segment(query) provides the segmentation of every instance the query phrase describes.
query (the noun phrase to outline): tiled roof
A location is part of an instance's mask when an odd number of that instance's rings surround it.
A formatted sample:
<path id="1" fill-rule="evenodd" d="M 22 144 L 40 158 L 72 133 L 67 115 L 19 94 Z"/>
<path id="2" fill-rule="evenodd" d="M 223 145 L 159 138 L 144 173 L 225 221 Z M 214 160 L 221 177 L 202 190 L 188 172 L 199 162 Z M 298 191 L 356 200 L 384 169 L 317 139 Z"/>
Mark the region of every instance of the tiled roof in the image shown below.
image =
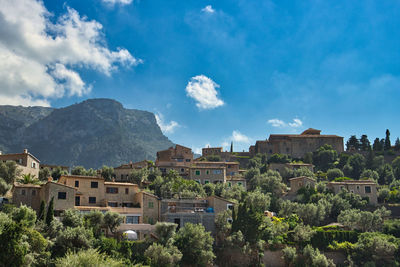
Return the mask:
<path id="1" fill-rule="evenodd" d="M 117 182 L 104 182 L 105 185 L 115 185 L 119 186 L 117 185 L 122 186 L 139 186 L 136 184 L 131 183 Z"/>
<path id="2" fill-rule="evenodd" d="M 369 180 L 345 180 L 347 181 L 333 182 L 329 182 L 328 185 L 330 184 L 335 185 L 377 185 L 377 183 L 373 181 Z"/>
<path id="3" fill-rule="evenodd" d="M 14 187 L 25 188 L 41 188 L 41 185 L 31 184 L 23 184 L 16 182 L 15 184 L 14 182 Z"/>

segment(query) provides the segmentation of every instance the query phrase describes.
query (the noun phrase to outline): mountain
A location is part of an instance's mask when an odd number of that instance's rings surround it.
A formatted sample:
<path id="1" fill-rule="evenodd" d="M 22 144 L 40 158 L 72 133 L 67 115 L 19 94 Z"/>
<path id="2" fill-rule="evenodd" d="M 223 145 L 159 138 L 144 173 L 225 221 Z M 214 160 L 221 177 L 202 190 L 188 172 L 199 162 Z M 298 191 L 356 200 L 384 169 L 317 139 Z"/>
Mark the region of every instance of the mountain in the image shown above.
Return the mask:
<path id="1" fill-rule="evenodd" d="M 34 155 L 40 159 L 42 163 L 71 166 L 82 165 L 87 168 L 99 168 L 103 165 L 116 166 L 131 161 L 138 161 L 146 159 L 154 160 L 156 152 L 174 145 L 167 137 L 163 135 L 157 123 L 153 113 L 145 111 L 124 108 L 121 103 L 110 99 L 90 99 L 83 102 L 66 107 L 57 109 L 38 107 L 0 106 L 0 148 L 3 152 L 10 153 L 22 151 L 25 147 Z"/>

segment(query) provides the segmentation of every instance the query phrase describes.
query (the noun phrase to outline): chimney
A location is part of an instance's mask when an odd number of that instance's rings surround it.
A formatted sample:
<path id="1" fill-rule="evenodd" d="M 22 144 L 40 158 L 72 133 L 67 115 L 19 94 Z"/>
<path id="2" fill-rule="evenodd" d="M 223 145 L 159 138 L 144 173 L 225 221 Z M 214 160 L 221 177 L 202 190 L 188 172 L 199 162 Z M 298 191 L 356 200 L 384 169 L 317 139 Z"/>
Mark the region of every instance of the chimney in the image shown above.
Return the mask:
<path id="1" fill-rule="evenodd" d="M 28 153 L 28 149 L 25 149 L 23 150 L 25 155 L 26 154 Z"/>

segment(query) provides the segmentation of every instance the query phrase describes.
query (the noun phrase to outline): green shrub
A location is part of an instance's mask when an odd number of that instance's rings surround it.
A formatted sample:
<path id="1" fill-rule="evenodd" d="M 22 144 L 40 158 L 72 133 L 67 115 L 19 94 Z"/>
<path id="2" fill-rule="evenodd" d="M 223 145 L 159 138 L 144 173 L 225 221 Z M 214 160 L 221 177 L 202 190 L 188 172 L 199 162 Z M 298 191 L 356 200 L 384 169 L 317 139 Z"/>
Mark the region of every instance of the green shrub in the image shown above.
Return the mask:
<path id="1" fill-rule="evenodd" d="M 322 249 L 325 249 L 329 247 L 329 245 L 333 245 L 335 241 L 336 242 L 338 243 L 345 242 L 355 243 L 357 242 L 359 233 L 355 231 L 339 230 L 333 229 L 335 230 L 328 230 L 321 228 L 323 227 L 318 227 L 315 233 L 311 239 L 311 244 L 315 247 Z"/>

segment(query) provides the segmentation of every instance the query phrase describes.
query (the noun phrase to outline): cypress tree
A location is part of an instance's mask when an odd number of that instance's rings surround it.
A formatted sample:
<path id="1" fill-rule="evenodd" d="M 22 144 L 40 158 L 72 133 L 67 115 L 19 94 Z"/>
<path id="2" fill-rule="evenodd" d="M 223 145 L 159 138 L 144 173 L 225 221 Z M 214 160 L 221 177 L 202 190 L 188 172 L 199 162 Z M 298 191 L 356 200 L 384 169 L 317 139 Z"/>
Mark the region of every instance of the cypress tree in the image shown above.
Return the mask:
<path id="1" fill-rule="evenodd" d="M 390 132 L 388 128 L 386 131 L 386 135 L 384 143 L 384 150 L 390 150 L 391 148 L 390 136 Z"/>
<path id="2" fill-rule="evenodd" d="M 39 213 L 38 211 L 37 221 L 40 221 L 44 219 L 45 211 L 45 203 L 42 199 L 40 206 Z"/>
<path id="3" fill-rule="evenodd" d="M 46 216 L 46 223 L 49 227 L 54 218 L 54 197 L 53 197 L 50 202 L 48 208 Z"/>

